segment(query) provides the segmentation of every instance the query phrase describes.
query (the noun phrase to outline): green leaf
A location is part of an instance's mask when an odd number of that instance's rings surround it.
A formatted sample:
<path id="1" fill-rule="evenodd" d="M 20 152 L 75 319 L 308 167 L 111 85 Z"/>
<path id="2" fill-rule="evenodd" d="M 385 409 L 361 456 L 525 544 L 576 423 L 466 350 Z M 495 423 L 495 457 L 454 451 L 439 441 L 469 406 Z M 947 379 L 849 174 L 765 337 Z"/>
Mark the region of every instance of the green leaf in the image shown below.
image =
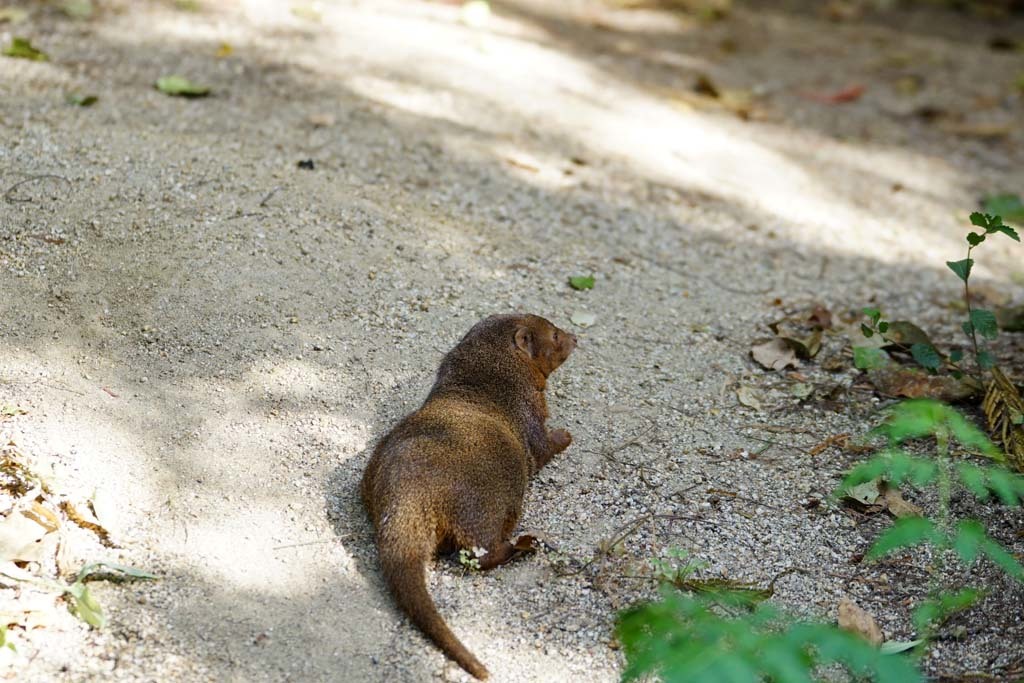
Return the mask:
<path id="1" fill-rule="evenodd" d="M 27 38 L 19 37 L 13 37 L 10 44 L 2 50 L 2 54 L 9 57 L 26 59 L 34 61 L 46 61 L 50 58 L 46 53 L 35 48 Z"/>
<path id="2" fill-rule="evenodd" d="M 183 76 L 173 75 L 159 78 L 155 83 L 155 87 L 160 91 L 168 95 L 194 98 L 197 97 L 204 97 L 210 94 L 210 87 L 202 86 L 193 83 Z"/>
<path id="3" fill-rule="evenodd" d="M 874 335 L 874 331 L 867 325 L 861 322 L 861 331 L 864 337 L 870 338 Z"/>
<path id="4" fill-rule="evenodd" d="M 880 333 L 886 333 L 889 329 L 891 323 L 884 321 L 879 321 L 877 326 Z"/>
<path id="5" fill-rule="evenodd" d="M 994 356 L 987 350 L 980 350 L 977 356 L 977 360 L 979 367 L 983 370 L 988 370 L 995 366 L 996 364 Z"/>
<path id="6" fill-rule="evenodd" d="M 869 370 L 886 366 L 891 362 L 886 352 L 878 348 L 856 346 L 853 347 L 854 363 L 856 368 L 863 370 Z"/>
<path id="7" fill-rule="evenodd" d="M 929 344 L 916 343 L 911 346 L 911 354 L 915 361 L 924 368 L 935 370 L 941 366 L 942 362 L 941 358 L 935 347 Z"/>
<path id="8" fill-rule="evenodd" d="M 76 93 L 71 93 L 66 96 L 66 102 L 72 105 L 84 107 L 90 107 L 98 101 L 98 97 L 95 95 L 84 95 Z"/>
<path id="9" fill-rule="evenodd" d="M 912 649 L 925 642 L 924 638 L 907 641 L 886 641 L 881 644 L 879 648 L 880 654 L 887 655 L 897 654 Z"/>
<path id="10" fill-rule="evenodd" d="M 94 10 L 91 0 L 65 0 L 61 5 L 62 11 L 68 16 L 73 19 L 77 19 L 81 20 L 90 18 L 93 14 Z"/>
<path id="11" fill-rule="evenodd" d="M 66 588 L 65 592 L 73 598 L 71 608 L 75 615 L 90 625 L 96 628 L 103 628 L 106 624 L 106 618 L 98 602 L 93 598 L 86 585 L 80 582 L 75 582 Z"/>
<path id="12" fill-rule="evenodd" d="M 985 235 L 972 232 L 967 235 L 967 241 L 971 247 L 976 246 L 980 244 L 985 241 Z"/>
<path id="13" fill-rule="evenodd" d="M 951 261 L 947 262 L 947 266 L 962 280 L 965 282 L 969 279 L 970 272 L 974 262 L 973 259 L 968 258 L 960 261 Z"/>
<path id="14" fill-rule="evenodd" d="M 588 290 L 593 288 L 595 283 L 595 278 L 592 276 L 572 276 L 567 279 L 571 287 L 576 290 Z"/>
<path id="15" fill-rule="evenodd" d="M 954 614 L 969 608 L 985 594 L 982 590 L 968 588 L 952 593 L 942 594 L 938 597 L 929 599 L 921 603 L 913 612 L 912 619 L 915 628 L 919 634 L 924 634 L 931 630 L 933 625 L 939 625 Z"/>
<path id="16" fill-rule="evenodd" d="M 987 229 L 990 224 L 990 216 L 979 212 L 972 212 L 969 217 L 971 224 L 975 226 Z"/>
<path id="17" fill-rule="evenodd" d="M 913 547 L 925 542 L 935 543 L 943 537 L 931 520 L 923 517 L 904 517 L 896 520 L 893 525 L 879 536 L 866 555 L 866 559 L 876 559 L 883 556 L 896 549 Z"/>
<path id="18" fill-rule="evenodd" d="M 97 574 L 114 575 L 106 578 L 123 581 L 130 580 L 154 580 L 160 577 L 147 571 L 120 564 L 105 562 L 95 562 L 83 566 L 76 578 L 76 582 L 83 582 L 93 574 Z"/>
<path id="19" fill-rule="evenodd" d="M 983 309 L 973 309 L 970 314 L 970 320 L 974 330 L 979 334 L 988 339 L 995 339 L 998 335 L 998 326 L 995 315 L 990 311 Z"/>
<path id="20" fill-rule="evenodd" d="M 1020 237 L 1016 231 L 1011 227 L 1007 225 L 1001 225 L 996 227 L 995 231 L 1005 234 L 1016 241 L 1020 242 L 1021 241 Z"/>
<path id="21" fill-rule="evenodd" d="M 862 313 L 866 316 L 871 319 L 873 323 L 877 323 L 881 315 L 879 309 L 867 307 L 862 309 Z"/>
<path id="22" fill-rule="evenodd" d="M 982 543 L 981 549 L 988 558 L 988 559 L 998 566 L 1010 577 L 1020 582 L 1024 582 L 1024 566 L 1008 551 L 999 543 L 988 537 Z"/>
<path id="23" fill-rule="evenodd" d="M 972 323 L 969 320 L 962 323 L 961 327 L 965 334 L 969 337 L 973 337 L 974 333 L 974 328 Z"/>
<path id="24" fill-rule="evenodd" d="M 963 359 L 963 351 L 958 349 L 952 351 L 949 355 L 949 360 L 954 363 L 958 363 L 959 361 Z"/>

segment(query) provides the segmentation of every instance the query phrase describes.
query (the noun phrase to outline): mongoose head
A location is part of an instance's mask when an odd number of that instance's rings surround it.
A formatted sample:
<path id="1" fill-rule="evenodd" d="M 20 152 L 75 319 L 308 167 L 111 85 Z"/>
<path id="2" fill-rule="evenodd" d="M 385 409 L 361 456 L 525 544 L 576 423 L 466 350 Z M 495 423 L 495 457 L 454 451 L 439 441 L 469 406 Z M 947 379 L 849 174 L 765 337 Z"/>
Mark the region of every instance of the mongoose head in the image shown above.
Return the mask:
<path id="1" fill-rule="evenodd" d="M 513 338 L 516 350 L 538 371 L 546 378 L 565 361 L 576 347 L 577 341 L 575 335 L 562 330 L 543 317 L 528 314 L 511 317 L 515 329 Z"/>

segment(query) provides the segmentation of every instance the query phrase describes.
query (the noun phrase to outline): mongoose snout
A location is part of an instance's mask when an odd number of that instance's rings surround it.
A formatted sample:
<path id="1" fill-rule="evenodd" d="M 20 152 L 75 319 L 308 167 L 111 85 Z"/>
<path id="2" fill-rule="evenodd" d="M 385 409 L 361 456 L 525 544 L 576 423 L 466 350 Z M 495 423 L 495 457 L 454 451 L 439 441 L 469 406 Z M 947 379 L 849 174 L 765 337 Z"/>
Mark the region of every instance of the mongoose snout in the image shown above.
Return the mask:
<path id="1" fill-rule="evenodd" d="M 572 436 L 564 429 L 547 431 L 548 412 L 544 392 L 549 375 L 568 359 L 577 345 L 576 337 L 535 314 L 494 315 L 477 323 L 443 359 L 433 387 L 421 407 L 401 420 L 376 446 L 361 482 L 362 499 L 375 527 L 382 572 L 397 603 L 426 635 L 466 670 L 481 680 L 489 676 L 486 667 L 458 640 L 440 616 L 425 586 L 425 564 L 440 549 L 484 549 L 478 560 L 480 569 L 495 568 L 516 556 L 530 540 L 524 536 L 514 543 L 510 539 L 520 517 L 528 478 L 571 444 Z"/>

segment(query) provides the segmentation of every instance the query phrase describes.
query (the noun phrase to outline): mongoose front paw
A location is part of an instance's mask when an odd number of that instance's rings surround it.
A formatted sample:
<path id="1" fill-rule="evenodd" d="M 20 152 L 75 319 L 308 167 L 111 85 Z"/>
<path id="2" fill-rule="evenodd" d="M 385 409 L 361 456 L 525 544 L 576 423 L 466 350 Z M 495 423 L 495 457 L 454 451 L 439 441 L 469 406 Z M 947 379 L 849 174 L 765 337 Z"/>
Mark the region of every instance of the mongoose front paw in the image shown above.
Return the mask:
<path id="1" fill-rule="evenodd" d="M 572 442 L 572 436 L 566 429 L 559 429 L 549 432 L 549 440 L 556 452 L 564 451 Z"/>

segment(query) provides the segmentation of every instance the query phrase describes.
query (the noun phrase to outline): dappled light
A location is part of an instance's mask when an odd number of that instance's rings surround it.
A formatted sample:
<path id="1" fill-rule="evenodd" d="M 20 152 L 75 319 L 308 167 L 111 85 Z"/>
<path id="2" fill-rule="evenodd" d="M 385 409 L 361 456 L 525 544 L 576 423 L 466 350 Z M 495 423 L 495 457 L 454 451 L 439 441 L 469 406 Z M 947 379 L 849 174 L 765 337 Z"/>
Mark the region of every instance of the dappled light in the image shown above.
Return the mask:
<path id="1" fill-rule="evenodd" d="M 532 478 L 517 533 L 536 532 L 545 543 L 538 552 L 486 573 L 444 556 L 429 566 L 427 587 L 447 623 L 500 681 L 619 680 L 626 665 L 616 615 L 666 584 L 686 590 L 725 586 L 768 594 L 784 611 L 834 621 L 837 606 L 851 600 L 889 643 L 921 636 L 911 611 L 926 596 L 927 576 L 952 577 L 927 550 L 862 563 L 871 541 L 904 509 L 927 516 L 950 504 L 1020 557 L 1020 508 L 877 482 L 864 500 L 829 496 L 865 454 L 858 437 L 879 421 L 877 409 L 942 385 L 970 419 L 984 420 L 976 376 L 990 360 L 1008 375 L 996 399 L 1003 431 L 1013 430 L 1023 348 L 1016 309 L 1024 298 L 1019 197 L 1024 191 L 1024 18 L 995 1 L 998 17 L 937 3 L 718 2 L 327 0 L 12 2 L 0 9 L 0 47 L 24 51 L 0 57 L 0 436 L 86 518 L 61 510 L 45 529 L 64 544 L 49 564 L 18 559 L 16 569 L 64 582 L 84 565 L 103 560 L 158 574 L 158 581 L 88 582 L 109 623 L 90 629 L 72 595 L 39 588 L 7 625 L 16 647 L 0 663 L 28 680 L 149 677 L 157 660 L 161 679 L 414 681 L 464 675 L 401 617 L 387 594 L 358 485 L 376 440 L 426 397 L 441 358 L 482 317 L 511 311 L 538 313 L 579 337 L 580 347 L 546 387 L 551 425 L 569 429 L 574 442 Z M 1020 583 L 977 562 L 955 575 L 994 590 L 932 640 L 923 665 L 928 675 L 1020 675 Z M 36 491 L 6 487 L 0 504 L 31 510 Z M 2 596 L 29 590 L 0 572 Z M 970 215 L 1003 210 L 1006 226 Z"/>

